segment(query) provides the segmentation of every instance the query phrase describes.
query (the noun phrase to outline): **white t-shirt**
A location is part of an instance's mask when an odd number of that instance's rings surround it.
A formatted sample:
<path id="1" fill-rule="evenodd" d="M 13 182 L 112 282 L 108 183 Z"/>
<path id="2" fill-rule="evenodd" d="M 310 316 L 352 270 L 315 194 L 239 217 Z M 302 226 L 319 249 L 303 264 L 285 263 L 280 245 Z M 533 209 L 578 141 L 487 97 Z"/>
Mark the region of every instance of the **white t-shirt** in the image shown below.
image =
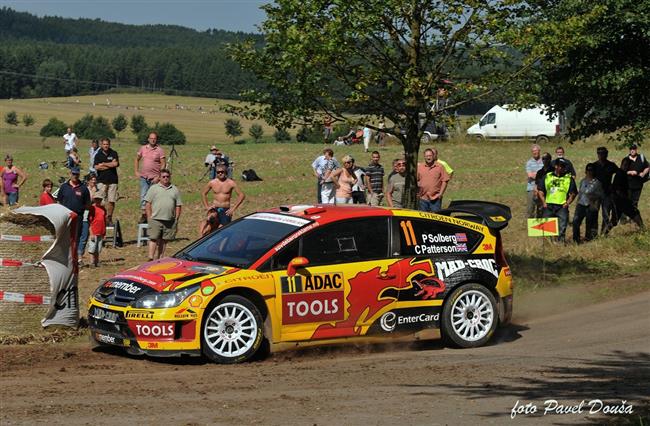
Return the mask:
<path id="1" fill-rule="evenodd" d="M 72 150 L 72 148 L 76 147 L 77 137 L 75 133 L 71 133 L 69 134 L 67 133 L 62 136 L 65 140 L 65 150 L 68 151 Z"/>

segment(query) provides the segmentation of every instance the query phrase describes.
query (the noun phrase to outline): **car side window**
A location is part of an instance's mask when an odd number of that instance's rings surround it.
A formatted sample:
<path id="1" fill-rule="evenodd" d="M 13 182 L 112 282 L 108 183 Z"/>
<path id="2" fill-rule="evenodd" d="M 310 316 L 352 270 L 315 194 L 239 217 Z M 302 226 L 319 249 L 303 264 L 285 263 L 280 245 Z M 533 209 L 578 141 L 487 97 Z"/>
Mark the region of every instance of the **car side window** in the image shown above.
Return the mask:
<path id="1" fill-rule="evenodd" d="M 496 115 L 495 113 L 488 113 L 486 119 L 485 124 L 493 124 L 495 123 Z"/>
<path id="2" fill-rule="evenodd" d="M 439 255 L 459 253 L 459 254 L 471 252 L 474 248 L 482 239 L 482 234 L 465 228 L 443 223 L 437 222 L 433 220 L 422 220 L 404 217 L 406 218 L 396 218 L 394 227 L 396 235 L 399 235 L 399 256 L 424 256 Z"/>
<path id="3" fill-rule="evenodd" d="M 384 217 L 368 218 L 339 222 L 318 228 L 302 238 L 302 255 L 308 259 L 311 265 L 335 264 L 387 258 L 388 254 L 388 243 L 389 239 L 388 224 L 388 218 Z"/>

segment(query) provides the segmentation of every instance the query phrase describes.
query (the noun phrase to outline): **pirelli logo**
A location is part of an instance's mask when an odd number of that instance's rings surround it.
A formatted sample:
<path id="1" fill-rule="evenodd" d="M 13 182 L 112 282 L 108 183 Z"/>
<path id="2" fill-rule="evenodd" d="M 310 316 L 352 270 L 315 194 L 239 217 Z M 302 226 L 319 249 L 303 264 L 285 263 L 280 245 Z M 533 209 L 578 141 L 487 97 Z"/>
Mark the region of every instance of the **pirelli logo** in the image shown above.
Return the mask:
<path id="1" fill-rule="evenodd" d="M 290 293 L 297 293 L 303 291 L 303 277 L 298 275 L 293 276 L 285 276 L 281 277 L 281 285 L 283 294 Z"/>

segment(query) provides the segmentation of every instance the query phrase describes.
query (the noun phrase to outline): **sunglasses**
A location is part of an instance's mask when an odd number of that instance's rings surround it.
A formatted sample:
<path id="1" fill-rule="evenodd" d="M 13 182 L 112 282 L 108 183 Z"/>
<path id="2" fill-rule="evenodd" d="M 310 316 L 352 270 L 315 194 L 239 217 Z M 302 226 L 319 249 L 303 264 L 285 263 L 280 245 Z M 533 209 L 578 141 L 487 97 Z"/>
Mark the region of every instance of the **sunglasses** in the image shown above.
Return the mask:
<path id="1" fill-rule="evenodd" d="M 226 174 L 226 172 L 224 171 L 217 171 L 216 174 Z"/>

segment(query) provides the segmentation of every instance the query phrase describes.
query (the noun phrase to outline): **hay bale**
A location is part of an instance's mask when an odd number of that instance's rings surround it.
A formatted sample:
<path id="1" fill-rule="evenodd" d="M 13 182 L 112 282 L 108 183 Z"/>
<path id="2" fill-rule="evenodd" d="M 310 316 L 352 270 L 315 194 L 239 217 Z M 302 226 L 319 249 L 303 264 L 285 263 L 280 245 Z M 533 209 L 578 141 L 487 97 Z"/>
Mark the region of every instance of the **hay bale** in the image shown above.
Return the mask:
<path id="1" fill-rule="evenodd" d="M 20 335 L 36 332 L 42 330 L 41 321 L 48 309 L 48 305 L 27 304 L 0 300 L 0 335 Z M 29 267 L 0 267 L 0 291 L 39 295 L 50 296 L 50 289 L 49 278 L 45 268 Z M 40 216 L 10 213 L 0 216 L 0 234 L 5 235 L 37 236 L 54 235 L 54 228 L 48 220 Z M 52 244 L 52 241 L 34 242 L 0 241 L 0 258 L 17 260 L 25 262 L 37 262 Z"/>

